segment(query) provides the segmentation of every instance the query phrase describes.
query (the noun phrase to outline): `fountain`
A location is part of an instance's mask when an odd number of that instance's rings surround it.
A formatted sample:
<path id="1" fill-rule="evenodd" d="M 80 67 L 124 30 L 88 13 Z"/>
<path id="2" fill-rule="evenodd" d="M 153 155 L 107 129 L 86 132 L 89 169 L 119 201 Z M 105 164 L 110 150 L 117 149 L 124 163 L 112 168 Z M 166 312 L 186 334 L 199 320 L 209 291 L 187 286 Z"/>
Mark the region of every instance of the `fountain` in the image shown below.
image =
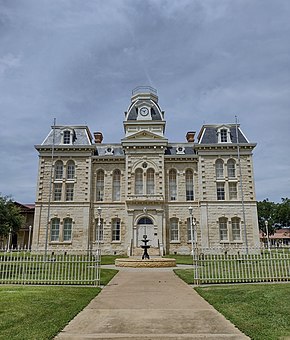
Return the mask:
<path id="1" fill-rule="evenodd" d="M 141 245 L 141 248 L 144 249 L 144 252 L 142 256 L 142 260 L 147 259 L 149 260 L 150 258 L 147 250 L 150 248 L 150 247 L 151 246 L 146 244 L 150 241 L 148 240 L 147 239 L 147 235 L 143 235 L 143 239 L 140 241 L 144 242 L 144 245 Z"/>
<path id="2" fill-rule="evenodd" d="M 160 257 L 152 258 L 150 259 L 148 252 L 150 245 L 147 244 L 150 240 L 147 239 L 147 235 L 143 235 L 143 239 L 141 240 L 144 244 L 140 247 L 145 250 L 144 251 L 142 257 L 142 259 L 137 259 L 132 257 L 130 258 L 117 258 L 115 261 L 115 266 L 118 267 L 123 267 L 144 268 L 151 268 L 172 267 L 176 267 L 176 260 L 172 258 L 164 258 Z"/>

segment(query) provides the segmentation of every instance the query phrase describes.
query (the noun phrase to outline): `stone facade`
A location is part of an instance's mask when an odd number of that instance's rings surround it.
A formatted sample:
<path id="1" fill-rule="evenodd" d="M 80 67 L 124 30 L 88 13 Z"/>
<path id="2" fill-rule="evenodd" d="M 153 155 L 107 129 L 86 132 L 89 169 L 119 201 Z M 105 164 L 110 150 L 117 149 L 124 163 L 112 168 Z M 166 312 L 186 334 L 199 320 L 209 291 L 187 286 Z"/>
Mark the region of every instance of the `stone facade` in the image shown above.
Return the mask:
<path id="1" fill-rule="evenodd" d="M 170 143 L 164 134 L 165 128 L 164 112 L 160 109 L 156 89 L 141 86 L 133 91 L 130 105 L 125 114 L 124 126 L 125 135 L 120 144 L 103 144 L 101 133 L 94 133 L 94 138 L 87 126 L 53 126 L 48 136 L 41 145 L 35 146 L 39 153 L 39 170 L 33 240 L 33 249 L 75 249 L 79 250 L 96 249 L 99 237 L 103 253 L 139 255 L 142 236 L 147 233 L 150 242 L 152 255 L 173 253 L 190 254 L 194 241 L 202 252 L 218 246 L 228 247 L 233 246 L 240 249 L 259 245 L 258 225 L 253 173 L 252 154 L 255 144 L 249 142 L 237 124 L 203 125 L 196 141 L 194 141 L 195 132 L 187 132 L 187 142 Z M 191 242 L 191 231 L 194 237 Z"/>

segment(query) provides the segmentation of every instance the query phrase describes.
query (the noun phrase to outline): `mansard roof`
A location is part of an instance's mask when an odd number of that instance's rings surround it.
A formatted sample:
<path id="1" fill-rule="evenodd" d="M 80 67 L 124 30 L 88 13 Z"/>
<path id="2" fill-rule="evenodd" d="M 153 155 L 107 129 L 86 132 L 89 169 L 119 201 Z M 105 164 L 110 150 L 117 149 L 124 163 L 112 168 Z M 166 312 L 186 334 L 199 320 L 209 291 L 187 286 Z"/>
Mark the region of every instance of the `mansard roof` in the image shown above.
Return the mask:
<path id="1" fill-rule="evenodd" d="M 72 134 L 72 144 L 68 144 L 66 145 L 83 146 L 92 145 L 92 136 L 87 126 L 52 126 L 52 129 L 41 145 L 45 146 L 52 145 L 53 145 L 53 138 L 54 140 L 54 146 L 63 145 L 63 135 L 64 131 L 70 131 Z"/>
<path id="2" fill-rule="evenodd" d="M 127 121 L 133 121 L 137 120 L 138 112 L 138 108 L 135 106 L 131 106 L 129 109 L 127 116 Z M 163 121 L 162 116 L 160 112 L 161 111 L 156 108 L 158 107 L 151 107 L 150 112 L 150 117 L 151 117 L 153 121 Z"/>
<path id="3" fill-rule="evenodd" d="M 175 144 L 170 144 L 166 147 L 165 151 L 165 155 L 173 155 L 179 157 L 177 156 L 190 155 L 195 155 L 196 153 L 193 147 L 194 146 L 188 146 L 188 144 L 186 143 L 173 143 Z"/>
<path id="4" fill-rule="evenodd" d="M 124 152 L 122 146 L 119 144 L 100 144 L 96 145 L 95 155 L 98 156 L 113 156 L 117 157 L 124 156 Z"/>
<path id="5" fill-rule="evenodd" d="M 218 138 L 218 131 L 221 129 L 225 129 L 229 130 L 230 135 L 230 139 L 229 143 L 249 143 L 249 141 L 241 130 L 239 123 L 236 127 L 236 124 L 216 124 L 212 125 L 203 125 L 198 136 L 198 144 L 215 144 L 219 143 Z M 238 131 L 238 140 L 237 137 L 237 129 Z"/>

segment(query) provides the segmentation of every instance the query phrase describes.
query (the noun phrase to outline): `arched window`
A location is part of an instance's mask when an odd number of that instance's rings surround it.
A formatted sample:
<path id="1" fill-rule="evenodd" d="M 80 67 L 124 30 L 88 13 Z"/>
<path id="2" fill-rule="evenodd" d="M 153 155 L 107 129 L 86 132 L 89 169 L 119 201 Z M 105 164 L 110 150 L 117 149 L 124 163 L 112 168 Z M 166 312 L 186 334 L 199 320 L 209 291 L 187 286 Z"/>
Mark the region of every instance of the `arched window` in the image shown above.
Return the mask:
<path id="1" fill-rule="evenodd" d="M 241 236 L 240 219 L 237 217 L 235 217 L 231 219 L 232 231 L 232 237 L 233 241 L 239 241 L 241 240 Z"/>
<path id="2" fill-rule="evenodd" d="M 96 200 L 99 201 L 103 201 L 104 197 L 104 172 L 103 170 L 99 170 L 97 171 L 96 182 Z"/>
<path id="3" fill-rule="evenodd" d="M 63 177 L 63 162 L 59 160 L 55 162 L 54 171 L 54 179 L 62 179 Z"/>
<path id="4" fill-rule="evenodd" d="M 235 178 L 236 176 L 236 167 L 235 160 L 231 159 L 229 161 L 228 159 L 227 165 L 227 169 L 228 177 L 231 178 Z"/>
<path id="5" fill-rule="evenodd" d="M 99 219 L 97 219 L 99 218 L 95 219 L 95 241 L 98 241 L 98 237 L 99 237 L 99 241 L 103 241 L 104 229 L 104 225 L 103 218 L 100 219 L 100 230 L 99 227 Z"/>
<path id="6" fill-rule="evenodd" d="M 176 218 L 171 218 L 170 221 L 170 241 L 179 241 L 179 236 L 178 219 Z"/>
<path id="7" fill-rule="evenodd" d="M 187 169 L 185 174 L 186 184 L 186 200 L 194 200 L 194 194 L 193 177 L 193 171 L 189 169 Z"/>
<path id="8" fill-rule="evenodd" d="M 227 241 L 229 240 L 228 231 L 228 226 L 227 219 L 228 218 L 223 217 L 219 218 L 219 227 L 220 241 Z"/>
<path id="9" fill-rule="evenodd" d="M 147 195 L 154 194 L 155 188 L 155 177 L 154 170 L 150 168 L 150 169 L 147 170 L 146 187 L 146 193 Z"/>
<path id="10" fill-rule="evenodd" d="M 171 169 L 169 172 L 169 200 L 176 200 L 177 198 L 177 182 L 176 177 L 177 177 L 175 169 Z"/>
<path id="11" fill-rule="evenodd" d="M 143 170 L 139 168 L 135 170 L 135 194 L 138 195 L 142 195 L 143 193 Z"/>
<path id="12" fill-rule="evenodd" d="M 219 159 L 217 159 L 215 164 L 216 172 L 216 178 L 219 179 L 224 178 L 224 165 L 223 160 Z"/>
<path id="13" fill-rule="evenodd" d="M 119 218 L 116 218 L 112 220 L 112 241 L 120 241 L 121 237 L 121 223 Z"/>
<path id="14" fill-rule="evenodd" d="M 143 217 L 139 219 L 137 224 L 140 225 L 152 225 L 153 223 L 153 222 L 150 218 L 146 217 Z"/>
<path id="15" fill-rule="evenodd" d="M 63 222 L 63 241 L 71 241 L 72 237 L 72 219 L 70 218 L 65 218 Z"/>
<path id="16" fill-rule="evenodd" d="M 67 174 L 66 178 L 67 176 L 67 179 L 74 179 L 75 175 L 75 163 L 72 161 L 68 161 L 68 162 L 66 166 Z"/>
<path id="17" fill-rule="evenodd" d="M 113 172 L 113 201 L 119 201 L 120 199 L 120 186 L 121 186 L 120 182 L 121 178 L 121 173 L 118 169 Z"/>
<path id="18" fill-rule="evenodd" d="M 57 242 L 59 241 L 60 227 L 60 219 L 58 218 L 53 218 L 51 221 L 51 225 L 50 240 L 53 241 Z"/>

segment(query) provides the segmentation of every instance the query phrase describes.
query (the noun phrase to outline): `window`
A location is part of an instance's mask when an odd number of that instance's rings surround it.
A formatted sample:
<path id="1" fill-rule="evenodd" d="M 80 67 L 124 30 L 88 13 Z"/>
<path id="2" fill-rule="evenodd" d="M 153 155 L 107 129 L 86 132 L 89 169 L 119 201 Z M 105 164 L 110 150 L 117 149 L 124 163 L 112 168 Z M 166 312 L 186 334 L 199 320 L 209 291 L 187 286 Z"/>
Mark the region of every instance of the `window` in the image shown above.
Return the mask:
<path id="1" fill-rule="evenodd" d="M 63 132 L 63 144 L 70 144 L 71 142 L 71 132 L 68 130 L 67 130 Z"/>
<path id="2" fill-rule="evenodd" d="M 112 241 L 120 241 L 120 219 L 118 218 L 112 220 Z"/>
<path id="3" fill-rule="evenodd" d="M 137 169 L 135 173 L 135 194 L 138 195 L 143 194 L 143 170 L 141 169 Z"/>
<path id="4" fill-rule="evenodd" d="M 68 183 L 66 185 L 66 201 L 73 201 L 74 191 L 74 184 Z"/>
<path id="5" fill-rule="evenodd" d="M 228 241 L 228 234 L 227 219 L 223 217 L 221 218 L 219 218 L 219 227 L 220 241 Z"/>
<path id="6" fill-rule="evenodd" d="M 98 170 L 96 178 L 96 200 L 99 201 L 103 201 L 104 197 L 104 171 L 102 170 Z"/>
<path id="7" fill-rule="evenodd" d="M 237 199 L 237 183 L 229 182 L 229 199 L 232 200 Z"/>
<path id="8" fill-rule="evenodd" d="M 215 167 L 216 165 L 216 178 L 219 179 L 224 178 L 224 164 L 222 160 L 220 159 L 219 158 L 216 162 Z"/>
<path id="9" fill-rule="evenodd" d="M 62 183 L 55 183 L 54 186 L 54 193 L 53 200 L 55 201 L 59 201 L 61 200 L 62 192 Z"/>
<path id="10" fill-rule="evenodd" d="M 172 169 L 169 172 L 169 200 L 171 200 L 173 201 L 177 199 L 177 191 L 176 170 Z"/>
<path id="11" fill-rule="evenodd" d="M 241 234 L 240 223 L 240 219 L 236 217 L 234 217 L 234 219 L 233 217 L 231 221 L 232 227 L 232 237 L 233 241 L 240 241 L 241 239 Z"/>
<path id="12" fill-rule="evenodd" d="M 69 161 L 67 164 L 67 179 L 74 179 L 75 175 L 75 165 L 73 161 Z"/>
<path id="13" fill-rule="evenodd" d="M 62 161 L 56 161 L 55 164 L 54 178 L 57 179 L 62 179 L 63 177 L 63 165 Z"/>
<path id="14" fill-rule="evenodd" d="M 53 218 L 51 221 L 51 229 L 50 240 L 53 241 L 59 241 L 60 222 L 60 219 L 56 218 Z"/>
<path id="15" fill-rule="evenodd" d="M 225 196 L 224 183 L 217 183 L 217 200 L 225 200 Z"/>
<path id="16" fill-rule="evenodd" d="M 220 141 L 223 142 L 227 142 L 228 140 L 227 136 L 228 132 L 228 130 L 226 129 L 221 129 L 220 132 Z"/>
<path id="17" fill-rule="evenodd" d="M 228 127 L 222 126 L 224 127 L 220 127 L 217 131 L 218 141 L 218 143 L 231 143 L 231 138 L 230 129 Z"/>
<path id="18" fill-rule="evenodd" d="M 193 178 L 193 171 L 191 170 L 186 170 L 186 175 L 185 173 L 186 181 L 186 200 L 194 200 L 194 195 Z"/>
<path id="19" fill-rule="evenodd" d="M 152 169 L 148 169 L 147 172 L 146 190 L 146 193 L 147 195 L 154 194 L 155 189 L 155 185 L 154 180 L 155 182 L 154 170 Z"/>
<path id="20" fill-rule="evenodd" d="M 192 231 L 193 237 L 193 241 L 195 238 L 194 231 L 194 227 L 193 223 L 194 219 L 192 219 L 192 221 L 191 220 L 191 218 L 187 218 L 187 237 L 188 241 L 191 241 L 191 229 Z M 191 222 L 192 222 L 192 230 L 191 227 Z"/>
<path id="21" fill-rule="evenodd" d="M 103 241 L 103 237 L 104 233 L 103 226 L 104 225 L 102 217 L 100 220 L 100 229 L 98 230 L 98 225 L 99 221 L 98 217 L 95 221 L 95 239 L 97 242 L 98 238 L 98 233 L 99 231 L 99 241 Z"/>
<path id="22" fill-rule="evenodd" d="M 171 218 L 170 221 L 170 241 L 179 241 L 179 236 L 178 219 L 176 218 Z"/>
<path id="23" fill-rule="evenodd" d="M 72 237 L 72 219 L 70 218 L 65 218 L 63 224 L 63 241 L 71 241 Z"/>
<path id="24" fill-rule="evenodd" d="M 120 170 L 115 170 L 113 173 L 113 201 L 119 201 L 120 199 L 120 186 L 121 174 Z"/>
<path id="25" fill-rule="evenodd" d="M 227 163 L 227 167 L 228 177 L 231 178 L 235 178 L 236 176 L 236 170 L 235 161 L 232 159 L 230 159 Z"/>

